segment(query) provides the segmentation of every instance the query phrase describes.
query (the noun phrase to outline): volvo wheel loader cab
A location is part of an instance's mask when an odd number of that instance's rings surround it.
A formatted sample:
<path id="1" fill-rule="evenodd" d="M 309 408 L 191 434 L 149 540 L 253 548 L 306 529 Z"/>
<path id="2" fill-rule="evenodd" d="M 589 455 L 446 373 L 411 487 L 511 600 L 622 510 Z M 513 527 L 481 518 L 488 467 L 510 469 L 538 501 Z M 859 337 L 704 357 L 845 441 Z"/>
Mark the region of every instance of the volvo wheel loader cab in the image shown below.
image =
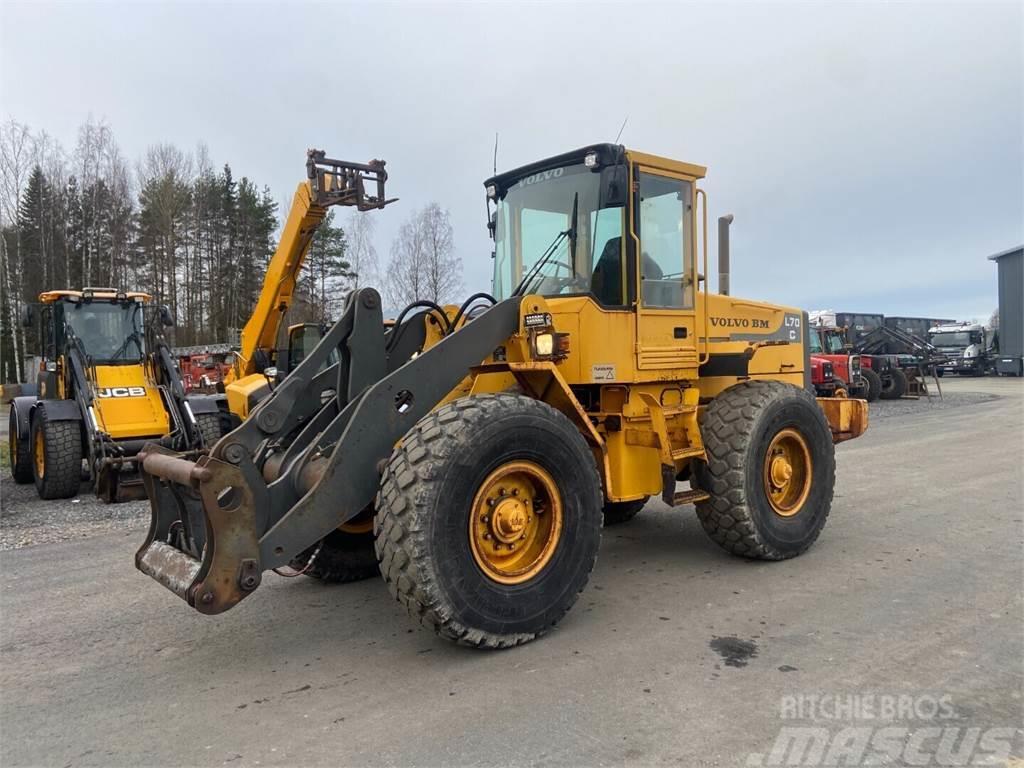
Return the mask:
<path id="1" fill-rule="evenodd" d="M 208 396 L 186 396 L 179 376 L 159 327 L 174 323 L 166 309 L 152 305 L 149 294 L 104 288 L 46 291 L 39 296 L 38 313 L 30 304 L 22 321 L 31 326 L 38 320 L 42 345 L 36 383 L 37 396 L 17 397 L 11 403 L 9 433 L 12 475 L 17 483 L 35 482 L 40 497 L 48 499 L 76 496 L 80 488 L 83 458 L 97 495 L 107 502 L 141 498 L 144 490 L 136 469 L 138 449 L 151 440 L 176 451 L 193 451 L 212 446 L 222 434 L 216 399 Z"/>
<path id="2" fill-rule="evenodd" d="M 146 447 L 143 467 L 153 511 L 150 533 L 135 557 L 137 566 L 205 614 L 228 610 L 259 586 L 264 572 L 296 561 L 311 568 L 340 526 L 371 517 L 380 570 L 392 594 L 413 616 L 445 637 L 475 646 L 507 648 L 548 631 L 574 604 L 595 563 L 603 520 L 622 523 L 654 495 L 673 507 L 695 503 L 702 527 L 717 544 L 738 556 L 777 560 L 796 556 L 815 542 L 830 512 L 835 472 L 834 443 L 861 435 L 868 423 L 863 400 L 813 397 L 806 316 L 802 310 L 708 292 L 707 203 L 699 187 L 705 168 L 603 144 L 583 148 L 496 176 L 485 183 L 495 242 L 493 296 L 475 295 L 458 308 L 426 305 L 384 326 L 378 292 L 367 287 L 354 292 L 341 319 L 236 430 L 221 439 L 208 456 L 192 462 L 158 446 Z"/>

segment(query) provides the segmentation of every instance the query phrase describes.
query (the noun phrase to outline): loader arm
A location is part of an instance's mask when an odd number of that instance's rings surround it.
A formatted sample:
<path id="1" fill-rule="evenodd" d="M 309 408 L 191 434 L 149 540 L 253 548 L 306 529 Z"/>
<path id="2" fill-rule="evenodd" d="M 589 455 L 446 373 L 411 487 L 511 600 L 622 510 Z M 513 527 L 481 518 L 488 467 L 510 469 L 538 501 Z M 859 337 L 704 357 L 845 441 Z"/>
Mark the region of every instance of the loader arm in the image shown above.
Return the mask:
<path id="1" fill-rule="evenodd" d="M 261 372 L 275 347 L 281 325 L 291 304 L 297 280 L 315 234 L 331 206 L 354 206 L 361 211 L 382 208 L 395 200 L 385 198 L 384 187 L 387 177 L 384 161 L 374 160 L 364 165 L 327 158 L 322 150 L 309 150 L 307 154 L 307 179 L 298 185 L 278 246 L 268 265 L 262 288 L 255 307 L 241 334 L 241 345 L 234 367 L 225 378 L 225 385 L 250 374 Z M 368 192 L 367 184 L 373 185 Z"/>
<path id="2" fill-rule="evenodd" d="M 425 334 L 407 333 L 389 338 L 404 327 L 385 328 L 378 293 L 368 287 L 354 292 L 341 319 L 245 422 L 218 442 L 209 455 L 192 462 L 153 444 L 143 451 L 143 476 L 153 512 L 148 537 L 136 556 L 136 567 L 158 580 L 203 613 L 219 613 L 235 605 L 259 585 L 262 572 L 282 565 L 373 504 L 382 465 L 408 430 L 438 404 L 476 366 L 518 330 L 520 296 L 500 302 L 427 349 L 420 349 Z M 405 322 L 424 326 L 422 315 Z M 340 361 L 326 366 L 336 349 Z"/>

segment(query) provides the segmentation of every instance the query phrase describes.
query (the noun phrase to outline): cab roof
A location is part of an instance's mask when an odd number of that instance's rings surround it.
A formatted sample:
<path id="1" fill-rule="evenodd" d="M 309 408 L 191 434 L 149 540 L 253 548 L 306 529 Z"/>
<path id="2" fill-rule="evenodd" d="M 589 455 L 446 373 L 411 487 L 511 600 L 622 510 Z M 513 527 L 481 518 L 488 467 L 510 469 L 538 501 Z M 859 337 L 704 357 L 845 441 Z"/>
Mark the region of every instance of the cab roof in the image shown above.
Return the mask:
<path id="1" fill-rule="evenodd" d="M 545 170 L 582 162 L 586 155 L 593 152 L 597 153 L 601 166 L 619 163 L 626 159 L 635 164 L 695 178 L 702 178 L 706 176 L 707 167 L 628 149 L 624 146 L 608 143 L 600 143 L 585 146 L 575 150 L 546 158 L 493 176 L 484 182 L 484 186 L 495 185 L 500 189 L 506 189 L 514 182 L 525 176 Z"/>
<path id="2" fill-rule="evenodd" d="M 43 303 L 53 303 L 64 299 L 81 300 L 113 301 L 120 300 L 132 300 L 137 299 L 145 303 L 151 301 L 152 296 L 144 292 L 127 291 L 106 287 L 86 287 L 80 290 L 64 289 L 46 291 L 39 294 L 39 301 Z"/>

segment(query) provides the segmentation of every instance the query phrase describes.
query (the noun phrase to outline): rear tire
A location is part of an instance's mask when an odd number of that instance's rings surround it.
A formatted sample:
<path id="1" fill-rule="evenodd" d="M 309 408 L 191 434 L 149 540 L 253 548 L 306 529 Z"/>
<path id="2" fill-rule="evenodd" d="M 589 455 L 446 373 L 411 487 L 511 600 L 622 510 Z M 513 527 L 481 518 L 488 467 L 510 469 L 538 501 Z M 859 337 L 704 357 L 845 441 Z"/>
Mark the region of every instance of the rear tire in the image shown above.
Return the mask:
<path id="1" fill-rule="evenodd" d="M 380 574 L 374 548 L 373 523 L 374 509 L 371 505 L 350 522 L 327 535 L 323 540 L 320 549 L 308 570 L 304 570 L 318 545 L 310 547 L 292 560 L 290 565 L 294 570 L 304 571 L 305 575 L 329 583 L 349 583 L 367 579 Z"/>
<path id="2" fill-rule="evenodd" d="M 603 519 L 605 527 L 621 524 L 629 521 L 635 517 L 644 507 L 650 497 L 645 496 L 641 499 L 622 502 L 606 502 L 603 508 Z"/>
<path id="3" fill-rule="evenodd" d="M 869 402 L 873 402 L 878 399 L 882 388 L 882 382 L 881 378 L 873 369 L 867 368 L 862 368 L 861 374 L 867 384 L 867 391 L 865 399 Z"/>
<path id="4" fill-rule="evenodd" d="M 18 440 L 18 420 L 13 402 L 10 406 L 9 435 L 9 460 L 12 477 L 15 483 L 26 484 L 33 481 L 31 446 L 31 440 Z"/>
<path id="5" fill-rule="evenodd" d="M 894 366 L 888 373 L 886 377 L 882 379 L 882 386 L 880 394 L 881 399 L 888 400 L 900 399 L 906 391 L 907 385 L 907 381 L 906 376 L 902 370 Z"/>
<path id="6" fill-rule="evenodd" d="M 390 592 L 416 619 L 442 636 L 471 647 L 504 648 L 530 641 L 553 627 L 575 603 L 594 565 L 600 541 L 602 495 L 594 457 L 580 433 L 568 418 L 548 405 L 527 397 L 501 393 L 461 398 L 425 416 L 406 434 L 384 471 L 376 505 L 375 531 L 378 560 Z"/>
<path id="7" fill-rule="evenodd" d="M 834 449 L 830 428 L 820 407 L 810 393 L 786 383 L 770 381 L 754 381 L 737 384 L 714 399 L 705 410 L 701 429 L 708 461 L 696 463 L 697 485 L 711 496 L 695 506 L 705 532 L 727 552 L 750 558 L 778 560 L 794 557 L 809 548 L 818 537 L 830 513 L 835 477 Z M 777 463 L 790 445 L 797 447 L 807 460 L 790 462 L 791 477 L 785 476 L 783 465 Z"/>
<path id="8" fill-rule="evenodd" d="M 312 565 L 305 575 L 327 583 L 350 583 L 367 579 L 378 575 L 379 571 L 374 546 L 374 538 L 372 530 L 362 533 L 354 533 L 338 530 L 330 533 L 323 539 L 323 544 Z M 315 544 L 293 560 L 290 565 L 293 569 L 301 570 L 305 567 L 316 548 Z"/>
<path id="9" fill-rule="evenodd" d="M 81 427 L 79 421 L 48 421 L 45 403 L 40 403 L 34 410 L 31 426 L 31 446 L 33 478 L 39 495 L 42 499 L 70 498 L 77 495 L 81 483 L 82 453 Z"/>
<path id="10" fill-rule="evenodd" d="M 226 432 L 223 431 L 223 426 L 221 417 L 219 413 L 200 413 L 195 416 L 197 426 L 203 441 L 205 447 L 209 449 L 213 447 Z"/>

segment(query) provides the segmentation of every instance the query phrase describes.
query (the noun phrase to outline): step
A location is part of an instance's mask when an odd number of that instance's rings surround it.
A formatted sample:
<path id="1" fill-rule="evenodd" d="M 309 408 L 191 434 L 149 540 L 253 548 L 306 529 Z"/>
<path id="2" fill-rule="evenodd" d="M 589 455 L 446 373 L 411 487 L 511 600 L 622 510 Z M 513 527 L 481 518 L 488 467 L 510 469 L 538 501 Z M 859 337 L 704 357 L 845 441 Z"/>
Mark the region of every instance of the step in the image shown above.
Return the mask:
<path id="1" fill-rule="evenodd" d="M 709 498 L 709 494 L 705 491 L 698 489 L 693 489 L 689 490 L 676 492 L 673 499 L 673 506 L 678 506 L 686 504 L 690 504 L 705 500 Z"/>

